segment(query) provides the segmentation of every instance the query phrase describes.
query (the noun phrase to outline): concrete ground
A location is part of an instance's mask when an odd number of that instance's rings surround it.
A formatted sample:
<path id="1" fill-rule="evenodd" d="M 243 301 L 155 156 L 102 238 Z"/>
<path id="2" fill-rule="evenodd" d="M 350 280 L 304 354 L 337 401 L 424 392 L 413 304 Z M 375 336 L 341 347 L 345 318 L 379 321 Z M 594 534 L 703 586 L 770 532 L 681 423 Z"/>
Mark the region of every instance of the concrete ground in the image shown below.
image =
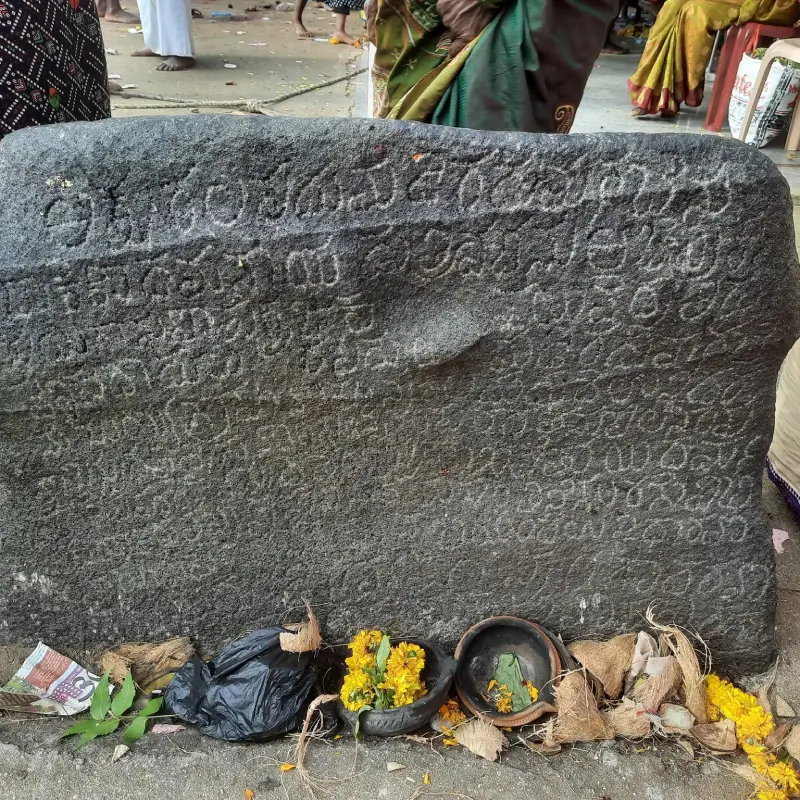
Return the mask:
<path id="1" fill-rule="evenodd" d="M 498 765 L 484 762 L 459 749 L 432 748 L 406 739 L 366 741 L 357 747 L 349 735 L 337 741 L 312 743 L 308 764 L 315 777 L 326 780 L 316 796 L 347 800 L 414 800 L 425 797 L 483 800 L 527 800 L 545 798 L 576 800 L 728 800 L 747 797 L 751 790 L 722 760 L 690 755 L 674 743 L 655 740 L 636 744 L 621 742 L 577 746 L 553 757 L 536 756 L 517 742 Z M 240 800 L 248 787 L 257 798 L 300 798 L 307 795 L 295 772 L 281 773 L 278 765 L 292 758 L 293 740 L 287 739 L 264 745 L 231 745 L 204 738 L 192 729 L 168 736 L 148 735 L 121 762 L 110 764 L 118 735 L 95 741 L 78 752 L 58 738 L 70 721 L 24 718 L 0 713 L 0 800 L 153 800 Z M 361 66 L 363 55 L 351 48 L 313 41 L 299 42 L 292 35 L 291 14 L 260 8 L 247 22 L 214 22 L 209 12 L 228 9 L 222 0 L 198 3 L 206 18 L 194 23 L 199 68 L 182 74 L 155 72 L 155 60 L 130 58 L 127 51 L 141 45 L 141 35 L 128 33 L 128 26 L 104 25 L 107 46 L 119 52 L 109 56 L 110 73 L 120 75 L 119 82 L 137 84 L 136 91 L 197 99 L 266 98 L 338 75 Z M 773 486 L 765 480 L 764 501 L 772 525 L 792 534 L 783 554 L 776 554 L 779 587 L 778 628 L 780 655 L 775 672 L 776 691 L 800 712 L 800 529 Z M 704 110 L 689 111 L 672 121 L 629 118 L 625 84 L 637 58 L 602 56 L 594 69 L 574 131 L 700 132 Z M 359 116 L 365 107 L 355 99 L 360 86 L 358 78 L 277 105 L 275 111 L 300 116 Z M 4 681 L 25 656 L 21 651 L 0 652 L 0 682 Z M 329 33 L 333 25 L 330 12 L 309 8 L 307 18 L 315 31 Z M 766 149 L 794 185 L 795 168 L 776 145 Z M 129 107 L 140 101 L 115 101 L 115 116 L 157 112 Z M 389 760 L 406 765 L 402 771 L 387 773 Z M 232 13 L 243 13 L 246 6 L 240 1 Z M 423 784 L 424 773 L 430 773 L 431 785 Z M 225 60 L 236 64 L 236 69 L 224 68 Z"/>
<path id="2" fill-rule="evenodd" d="M 231 8 L 222 0 L 202 0 L 191 4 L 205 15 L 193 22 L 197 66 L 184 72 L 163 72 L 156 70 L 159 60 L 151 58 L 132 58 L 129 52 L 144 46 L 142 33 L 130 33 L 130 25 L 103 23 L 103 32 L 107 53 L 108 71 L 122 85 L 135 84 L 134 92 L 204 101 L 267 99 L 350 73 L 361 67 L 366 52 L 349 46 L 328 44 L 328 38 L 335 26 L 332 12 L 308 5 L 304 14 L 306 25 L 321 40 L 297 40 L 292 27 L 292 13 L 276 11 L 276 2 L 236 0 Z M 366 83 L 363 76 L 293 98 L 273 107 L 274 111 L 293 116 L 358 116 L 366 105 L 360 102 L 356 113 L 356 86 Z M 145 100 L 129 100 L 112 97 L 112 116 L 133 116 L 143 114 L 197 113 L 197 108 L 153 110 L 132 108 L 144 104 L 158 104 Z M 347 28 L 354 36 L 364 31 L 357 14 L 352 14 Z M 219 20 L 212 17 L 212 11 L 247 17 L 246 21 Z M 233 113 L 232 109 L 213 109 L 213 113 Z M 135 4 L 127 0 L 129 10 L 135 10 Z M 248 8 L 257 8 L 255 12 L 244 12 Z M 225 68 L 226 62 L 236 68 Z"/>

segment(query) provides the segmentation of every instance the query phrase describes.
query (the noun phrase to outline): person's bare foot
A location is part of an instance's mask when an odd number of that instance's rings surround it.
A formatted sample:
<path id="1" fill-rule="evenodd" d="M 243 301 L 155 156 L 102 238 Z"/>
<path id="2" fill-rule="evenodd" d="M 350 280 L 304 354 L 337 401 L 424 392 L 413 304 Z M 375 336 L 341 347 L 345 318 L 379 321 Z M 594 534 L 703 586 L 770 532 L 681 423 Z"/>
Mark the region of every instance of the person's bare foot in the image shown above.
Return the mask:
<path id="1" fill-rule="evenodd" d="M 630 51 L 624 47 L 608 39 L 601 50 L 601 53 L 612 55 L 627 55 Z"/>
<path id="2" fill-rule="evenodd" d="M 133 57 L 161 57 L 161 55 L 152 51 L 151 49 L 147 48 L 137 50 L 133 51 L 129 54 Z"/>
<path id="3" fill-rule="evenodd" d="M 110 93 L 118 93 L 122 91 L 121 85 L 117 82 L 112 80 L 108 80 L 108 89 Z"/>
<path id="4" fill-rule="evenodd" d="M 120 4 L 120 0 L 97 0 L 97 9 L 99 17 L 104 19 L 108 22 L 127 24 L 137 24 L 140 20 L 135 14 L 125 11 Z"/>
<path id="5" fill-rule="evenodd" d="M 650 115 L 650 112 L 640 107 L 635 107 L 629 112 L 629 116 L 634 117 L 640 117 Z"/>
<path id="6" fill-rule="evenodd" d="M 156 67 L 156 70 L 161 71 L 183 71 L 192 68 L 195 64 L 195 60 L 190 57 L 169 56 Z"/>
<path id="7" fill-rule="evenodd" d="M 303 24 L 302 22 L 294 22 L 294 29 L 298 39 L 302 39 L 313 38 L 314 34 L 309 31 Z"/>
<path id="8" fill-rule="evenodd" d="M 345 32 L 341 31 L 338 31 L 331 37 L 330 42 L 338 44 L 353 45 L 356 43 L 356 39 Z"/>

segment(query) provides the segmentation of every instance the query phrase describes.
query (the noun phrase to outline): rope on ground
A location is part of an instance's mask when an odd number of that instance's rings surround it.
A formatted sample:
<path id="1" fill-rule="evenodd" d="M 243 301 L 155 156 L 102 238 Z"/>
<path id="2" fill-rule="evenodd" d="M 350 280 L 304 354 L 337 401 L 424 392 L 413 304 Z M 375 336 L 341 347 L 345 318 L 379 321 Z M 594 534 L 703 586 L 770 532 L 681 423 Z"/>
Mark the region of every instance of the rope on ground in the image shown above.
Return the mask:
<path id="1" fill-rule="evenodd" d="M 367 68 L 362 68 L 341 76 L 315 84 L 310 85 L 264 100 L 250 99 L 228 100 L 201 100 L 148 94 L 144 93 L 124 91 L 114 92 L 114 97 L 125 99 L 139 99 L 160 102 L 156 103 L 123 105 L 119 107 L 128 109 L 145 110 L 194 107 L 201 108 L 221 108 L 238 109 L 250 113 L 259 113 L 269 115 L 281 115 L 277 111 L 267 110 L 265 106 L 277 104 L 298 96 L 348 80 L 367 71 Z"/>

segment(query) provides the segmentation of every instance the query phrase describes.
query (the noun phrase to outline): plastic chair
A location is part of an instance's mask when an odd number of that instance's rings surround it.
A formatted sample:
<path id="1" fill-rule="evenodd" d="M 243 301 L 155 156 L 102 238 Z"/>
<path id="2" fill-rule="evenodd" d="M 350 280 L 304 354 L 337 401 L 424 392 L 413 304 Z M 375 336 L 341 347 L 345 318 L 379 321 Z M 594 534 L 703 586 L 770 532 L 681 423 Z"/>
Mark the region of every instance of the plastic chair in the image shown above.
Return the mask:
<path id="1" fill-rule="evenodd" d="M 708 131 L 719 132 L 725 120 L 739 65 L 744 54 L 751 52 L 757 48 L 761 37 L 767 37 L 778 40 L 795 38 L 800 35 L 798 28 L 777 26 L 748 22 L 741 26 L 735 26 L 728 29 L 720 55 L 719 63 L 706 117 L 705 127 Z"/>
<path id="2" fill-rule="evenodd" d="M 755 81 L 751 91 L 741 130 L 738 137 L 741 141 L 745 141 L 762 91 L 766 83 L 772 63 L 779 58 L 785 58 L 791 61 L 800 62 L 800 39 L 795 38 L 775 42 L 767 50 L 764 56 Z M 797 112 L 797 102 L 796 100 L 787 137 L 786 151 L 796 151 L 800 142 L 800 116 Z"/>

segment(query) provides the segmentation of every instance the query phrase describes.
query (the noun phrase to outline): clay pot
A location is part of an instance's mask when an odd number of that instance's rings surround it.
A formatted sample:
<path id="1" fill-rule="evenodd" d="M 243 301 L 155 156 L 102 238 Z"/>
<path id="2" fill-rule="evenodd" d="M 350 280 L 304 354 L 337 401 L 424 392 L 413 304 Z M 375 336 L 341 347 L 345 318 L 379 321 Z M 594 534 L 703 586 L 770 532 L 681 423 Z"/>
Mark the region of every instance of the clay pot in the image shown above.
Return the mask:
<path id="1" fill-rule="evenodd" d="M 435 644 L 421 639 L 407 638 L 402 640 L 418 645 L 425 650 L 426 660 L 422 675 L 428 691 L 425 696 L 409 705 L 383 711 L 371 710 L 363 712 L 360 716 L 359 725 L 360 734 L 385 737 L 411 733 L 426 725 L 436 714 L 441 706 L 447 699 L 456 669 L 456 661 Z M 354 730 L 359 715 L 346 709 L 340 700 L 338 706 L 340 717 Z M 399 643 L 400 639 L 393 639 L 392 644 Z"/>
<path id="2" fill-rule="evenodd" d="M 497 727 L 517 727 L 531 723 L 543 715 L 554 711 L 554 689 L 563 670 L 572 662 L 563 644 L 540 625 L 513 616 L 498 616 L 484 620 L 471 627 L 462 637 L 456 649 L 455 655 L 458 665 L 455 680 L 456 691 L 462 703 L 472 714 L 481 715 Z M 539 700 L 517 713 L 500 713 L 484 698 L 489 683 L 492 679 L 499 656 L 505 652 L 516 655 L 523 673 L 539 690 Z"/>

